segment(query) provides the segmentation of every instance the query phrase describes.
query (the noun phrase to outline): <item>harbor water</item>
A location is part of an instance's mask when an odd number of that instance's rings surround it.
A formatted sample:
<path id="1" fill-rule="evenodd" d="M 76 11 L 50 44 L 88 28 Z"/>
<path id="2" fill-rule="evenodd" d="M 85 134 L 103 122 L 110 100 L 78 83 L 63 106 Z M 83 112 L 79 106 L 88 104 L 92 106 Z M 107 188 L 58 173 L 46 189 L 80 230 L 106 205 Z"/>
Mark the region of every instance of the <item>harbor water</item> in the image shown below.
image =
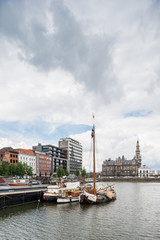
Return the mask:
<path id="1" fill-rule="evenodd" d="M 81 205 L 78 203 L 66 204 L 44 203 L 34 203 L 16 207 L 0 210 L 0 239 L 3 240 L 17 239 L 26 240 L 30 239 L 35 240 L 41 239 L 48 240 L 48 239 L 59 240 L 63 239 L 68 240 L 81 240 L 85 239 L 92 240 L 99 240 L 103 239 L 112 240 L 156 240 L 160 239 L 160 209 L 159 205 L 160 201 L 160 183 L 142 183 L 120 182 L 115 182 L 115 189 L 117 193 L 117 200 L 106 204 L 92 205 Z"/>

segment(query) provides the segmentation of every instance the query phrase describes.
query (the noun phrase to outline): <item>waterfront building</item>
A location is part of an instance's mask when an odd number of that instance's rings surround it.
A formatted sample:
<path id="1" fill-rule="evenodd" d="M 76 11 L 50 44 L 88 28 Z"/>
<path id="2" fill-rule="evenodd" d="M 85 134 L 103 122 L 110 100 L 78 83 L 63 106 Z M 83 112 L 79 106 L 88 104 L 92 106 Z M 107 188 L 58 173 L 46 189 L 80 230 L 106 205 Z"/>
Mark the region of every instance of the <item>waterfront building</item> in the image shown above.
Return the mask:
<path id="1" fill-rule="evenodd" d="M 63 167 L 63 169 L 67 169 L 67 151 L 64 149 L 57 147 L 53 145 L 43 145 L 39 143 L 37 146 L 34 146 L 32 147 L 33 151 L 37 151 L 42 152 L 51 157 L 51 174 L 56 174 L 57 170 L 59 166 L 59 165 Z"/>
<path id="2" fill-rule="evenodd" d="M 149 168 L 145 165 L 141 166 L 143 167 L 138 168 L 138 177 L 150 177 L 151 173 L 151 169 Z"/>
<path id="3" fill-rule="evenodd" d="M 152 170 L 152 171 L 151 175 L 155 177 L 158 177 L 160 174 L 160 170 Z"/>
<path id="4" fill-rule="evenodd" d="M 59 148 L 61 148 L 67 151 L 67 169 L 70 174 L 71 172 L 71 174 L 76 172 L 76 169 L 82 170 L 82 147 L 81 143 L 76 140 L 75 140 L 71 138 L 61 138 L 59 142 Z"/>
<path id="5" fill-rule="evenodd" d="M 10 164 L 11 163 L 13 163 L 17 165 L 18 161 L 18 152 L 11 147 L 5 147 L 1 149 L 0 152 L 0 162 L 1 164 L 3 160 L 4 161 Z"/>
<path id="6" fill-rule="evenodd" d="M 22 163 L 26 163 L 28 166 L 32 167 L 33 173 L 33 175 L 36 175 L 37 170 L 36 167 L 36 157 L 35 153 L 31 150 L 25 149 L 23 149 L 19 148 L 21 149 L 17 149 L 15 150 L 19 153 L 18 156 L 18 161 Z"/>
<path id="7" fill-rule="evenodd" d="M 120 157 L 119 157 L 115 160 L 113 160 L 109 159 L 104 161 L 102 165 L 102 175 L 105 176 L 113 176 L 111 177 L 118 176 L 138 176 L 138 170 L 141 166 L 141 161 L 142 161 L 140 153 L 140 149 L 139 142 L 137 139 L 136 150 L 135 155 L 132 160 L 127 160 L 124 156 Z"/>
<path id="8" fill-rule="evenodd" d="M 51 175 L 51 160 L 52 160 L 51 156 L 49 156 L 42 152 L 35 151 L 37 167 L 37 176 L 41 176 L 50 177 Z"/>

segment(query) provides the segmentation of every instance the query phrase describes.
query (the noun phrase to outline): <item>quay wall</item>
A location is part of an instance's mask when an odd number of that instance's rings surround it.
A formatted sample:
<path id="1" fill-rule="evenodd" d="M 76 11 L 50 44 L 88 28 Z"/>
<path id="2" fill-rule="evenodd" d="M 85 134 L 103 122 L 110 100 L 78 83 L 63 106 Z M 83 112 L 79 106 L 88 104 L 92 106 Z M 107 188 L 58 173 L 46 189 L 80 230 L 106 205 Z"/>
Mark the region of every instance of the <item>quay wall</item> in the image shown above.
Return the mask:
<path id="1" fill-rule="evenodd" d="M 119 178 L 102 178 L 98 179 L 98 182 L 147 182 L 145 183 L 149 182 L 147 183 L 155 182 L 160 183 L 160 178 L 156 177 L 152 178 L 137 178 L 139 177 L 135 178 L 123 178 L 117 177 Z"/>
<path id="2" fill-rule="evenodd" d="M 22 205 L 27 203 L 39 201 L 43 200 L 43 195 L 46 190 L 45 188 L 34 189 L 30 189 L 22 188 L 23 189 L 12 190 L 12 192 L 9 188 L 9 191 L 0 190 L 0 209 L 17 206 L 18 205 Z"/>

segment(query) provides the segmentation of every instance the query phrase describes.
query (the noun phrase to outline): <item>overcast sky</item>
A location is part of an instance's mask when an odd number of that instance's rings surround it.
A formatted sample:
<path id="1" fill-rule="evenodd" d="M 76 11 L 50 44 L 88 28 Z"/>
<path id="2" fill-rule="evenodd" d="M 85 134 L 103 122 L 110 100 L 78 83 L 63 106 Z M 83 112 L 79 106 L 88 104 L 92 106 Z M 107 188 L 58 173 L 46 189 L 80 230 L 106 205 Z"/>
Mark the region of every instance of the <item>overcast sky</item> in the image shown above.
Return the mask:
<path id="1" fill-rule="evenodd" d="M 91 141 L 90 132 L 92 125 L 92 113 L 95 113 L 97 157 L 97 170 L 101 170 L 102 162 L 109 158 L 115 159 L 123 154 L 128 160 L 132 159 L 135 153 L 137 137 L 139 139 L 142 158 L 142 163 L 153 169 L 160 169 L 160 2 L 155 0 L 83 0 L 79 1 L 71 0 L 0 0 L 0 148 L 7 146 L 29 148 L 38 143 L 58 145 L 58 140 L 63 137 L 71 137 L 81 142 L 83 146 L 83 165 L 87 170 L 91 170 L 90 157 Z"/>

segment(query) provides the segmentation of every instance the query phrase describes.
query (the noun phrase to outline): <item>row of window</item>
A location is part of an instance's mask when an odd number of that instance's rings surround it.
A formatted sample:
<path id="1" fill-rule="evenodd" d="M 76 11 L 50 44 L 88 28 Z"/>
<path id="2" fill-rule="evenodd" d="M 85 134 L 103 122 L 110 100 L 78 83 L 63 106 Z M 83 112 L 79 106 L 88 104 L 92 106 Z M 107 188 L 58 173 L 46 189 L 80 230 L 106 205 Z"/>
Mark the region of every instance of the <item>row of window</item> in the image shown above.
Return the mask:
<path id="1" fill-rule="evenodd" d="M 10 154 L 10 157 L 16 157 L 17 159 L 18 155 L 12 154 L 14 155 Z"/>
<path id="2" fill-rule="evenodd" d="M 50 157 L 43 156 L 39 156 L 39 159 L 42 159 L 51 160 Z"/>
<path id="3" fill-rule="evenodd" d="M 47 161 L 39 160 L 40 163 L 43 163 L 50 164 L 50 161 L 45 160 Z"/>
<path id="4" fill-rule="evenodd" d="M 44 168 L 51 168 L 51 166 L 49 165 L 41 165 L 40 163 L 39 167 Z"/>
<path id="5" fill-rule="evenodd" d="M 18 161 L 13 159 L 14 160 L 10 159 L 10 163 L 16 163 L 16 165 Z"/>
<path id="6" fill-rule="evenodd" d="M 23 160 L 35 161 L 37 159 L 33 158 L 29 158 L 28 160 L 28 157 L 22 157 L 24 158 L 20 157 L 20 160 L 24 159 Z"/>

